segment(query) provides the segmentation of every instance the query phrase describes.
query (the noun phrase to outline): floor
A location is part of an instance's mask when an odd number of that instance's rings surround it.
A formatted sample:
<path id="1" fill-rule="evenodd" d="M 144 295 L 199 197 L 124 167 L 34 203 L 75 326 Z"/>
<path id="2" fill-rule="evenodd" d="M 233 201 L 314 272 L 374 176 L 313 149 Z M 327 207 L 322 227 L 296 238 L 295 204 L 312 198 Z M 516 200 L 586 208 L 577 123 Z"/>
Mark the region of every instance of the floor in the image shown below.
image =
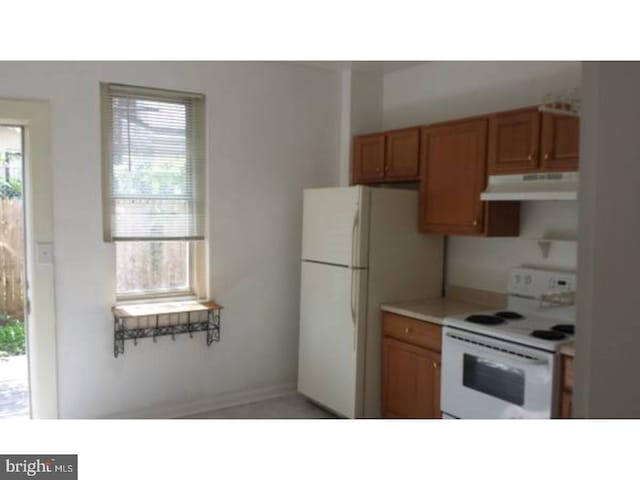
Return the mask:
<path id="1" fill-rule="evenodd" d="M 211 411 L 192 416 L 188 416 L 184 418 L 201 419 L 327 419 L 336 418 L 334 415 L 320 408 L 307 400 L 302 396 L 298 394 L 291 394 L 285 396 L 258 402 Z"/>
<path id="2" fill-rule="evenodd" d="M 0 357 L 0 420 L 5 419 L 24 419 L 29 418 L 29 410 L 27 360 L 27 355 L 20 355 L 9 357 Z"/>
<path id="3" fill-rule="evenodd" d="M 297 394 L 290 394 L 281 397 L 212 411 L 185 417 L 195 419 L 334 419 L 336 416 L 314 404 L 301 395 Z M 29 419 L 29 406 L 27 368 L 27 355 L 17 356 L 0 358 L 0 419 Z"/>

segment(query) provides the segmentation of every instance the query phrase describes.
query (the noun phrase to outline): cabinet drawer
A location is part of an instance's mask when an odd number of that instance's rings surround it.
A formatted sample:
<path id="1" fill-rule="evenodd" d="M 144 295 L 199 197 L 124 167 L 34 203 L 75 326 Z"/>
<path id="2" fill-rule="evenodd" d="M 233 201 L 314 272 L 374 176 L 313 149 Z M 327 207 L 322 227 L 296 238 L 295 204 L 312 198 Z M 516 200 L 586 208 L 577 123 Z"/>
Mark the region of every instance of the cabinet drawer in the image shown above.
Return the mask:
<path id="1" fill-rule="evenodd" d="M 395 338 L 399 340 L 435 351 L 441 352 L 441 327 L 437 325 L 403 316 L 387 312 L 385 312 L 383 318 L 383 331 L 384 335 Z"/>
<path id="2" fill-rule="evenodd" d="M 574 374 L 573 357 L 562 355 L 562 370 L 563 372 L 562 377 L 563 389 L 573 391 L 574 385 Z"/>

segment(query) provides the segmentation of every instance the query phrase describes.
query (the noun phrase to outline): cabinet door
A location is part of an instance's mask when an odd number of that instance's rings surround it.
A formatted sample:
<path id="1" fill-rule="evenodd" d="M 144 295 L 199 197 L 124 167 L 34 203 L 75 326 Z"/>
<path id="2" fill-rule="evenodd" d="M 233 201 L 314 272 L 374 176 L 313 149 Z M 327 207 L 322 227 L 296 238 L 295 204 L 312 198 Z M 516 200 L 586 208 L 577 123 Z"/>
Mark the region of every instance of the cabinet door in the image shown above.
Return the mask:
<path id="1" fill-rule="evenodd" d="M 542 120 L 542 134 L 541 151 L 542 155 L 541 166 L 542 170 L 547 171 L 570 171 L 578 169 L 579 149 L 579 119 L 578 117 L 548 113 L 543 113 Z"/>
<path id="2" fill-rule="evenodd" d="M 420 230 L 426 233 L 465 234 L 482 234 L 484 227 L 484 203 L 480 201 L 480 194 L 486 186 L 486 153 L 487 123 L 486 119 L 423 128 L 422 146 Z"/>
<path id="3" fill-rule="evenodd" d="M 385 175 L 386 180 L 419 180 L 419 154 L 420 132 L 419 128 L 404 129 L 387 133 L 386 142 Z"/>
<path id="4" fill-rule="evenodd" d="M 566 355 L 561 355 L 561 395 L 560 402 L 559 417 L 567 419 L 572 417 L 572 394 L 574 386 L 574 370 L 573 365 L 574 361 L 573 357 Z"/>
<path id="5" fill-rule="evenodd" d="M 373 183 L 383 180 L 384 176 L 385 134 L 376 134 L 357 137 L 354 137 L 353 146 L 352 173 L 352 184 L 365 183 Z"/>
<path id="6" fill-rule="evenodd" d="M 440 355 L 435 352 L 404 343 L 388 337 L 383 337 L 382 395 L 383 417 L 388 418 L 440 418 L 439 394 L 439 369 Z"/>
<path id="7" fill-rule="evenodd" d="M 572 419 L 572 392 L 566 391 L 562 391 L 561 396 L 560 414 L 559 417 L 563 419 Z"/>
<path id="8" fill-rule="evenodd" d="M 489 174 L 511 174 L 537 171 L 539 164 L 539 154 L 538 147 L 540 139 L 540 114 L 536 108 L 521 110 L 493 115 L 489 122 L 489 143 L 488 166 Z"/>
<path id="9" fill-rule="evenodd" d="M 432 396 L 433 400 L 433 412 L 432 410 L 433 418 L 442 418 L 441 405 L 440 406 L 441 384 L 441 355 L 438 355 L 438 358 L 433 360 L 434 373 L 433 392 Z"/>

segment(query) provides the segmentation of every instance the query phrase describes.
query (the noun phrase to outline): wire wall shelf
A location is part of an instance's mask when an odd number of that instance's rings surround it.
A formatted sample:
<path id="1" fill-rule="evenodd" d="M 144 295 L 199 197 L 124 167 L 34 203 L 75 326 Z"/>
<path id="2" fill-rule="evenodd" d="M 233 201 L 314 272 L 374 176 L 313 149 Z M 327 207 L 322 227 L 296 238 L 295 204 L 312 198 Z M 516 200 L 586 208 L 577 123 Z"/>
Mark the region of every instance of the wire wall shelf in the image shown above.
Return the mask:
<path id="1" fill-rule="evenodd" d="M 220 313 L 223 307 L 214 302 L 179 302 L 155 304 L 116 306 L 112 308 L 114 323 L 114 358 L 124 354 L 126 340 L 132 341 L 136 347 L 139 339 L 152 338 L 153 342 L 157 343 L 157 337 L 171 336 L 174 341 L 176 335 L 187 334 L 192 338 L 194 333 L 201 332 L 206 332 L 206 345 L 210 346 L 214 341 L 219 342 L 220 338 Z"/>

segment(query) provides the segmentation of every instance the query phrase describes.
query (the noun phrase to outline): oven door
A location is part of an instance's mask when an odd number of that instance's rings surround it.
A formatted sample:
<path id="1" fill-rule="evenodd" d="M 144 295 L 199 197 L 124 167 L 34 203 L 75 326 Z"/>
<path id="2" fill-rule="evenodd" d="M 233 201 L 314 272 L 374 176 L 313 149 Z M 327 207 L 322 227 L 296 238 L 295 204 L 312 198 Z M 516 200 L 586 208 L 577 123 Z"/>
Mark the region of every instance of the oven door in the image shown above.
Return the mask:
<path id="1" fill-rule="evenodd" d="M 441 401 L 442 411 L 457 418 L 551 418 L 553 411 L 554 380 L 555 358 L 554 354 L 445 326 L 443 330 L 442 352 Z"/>

